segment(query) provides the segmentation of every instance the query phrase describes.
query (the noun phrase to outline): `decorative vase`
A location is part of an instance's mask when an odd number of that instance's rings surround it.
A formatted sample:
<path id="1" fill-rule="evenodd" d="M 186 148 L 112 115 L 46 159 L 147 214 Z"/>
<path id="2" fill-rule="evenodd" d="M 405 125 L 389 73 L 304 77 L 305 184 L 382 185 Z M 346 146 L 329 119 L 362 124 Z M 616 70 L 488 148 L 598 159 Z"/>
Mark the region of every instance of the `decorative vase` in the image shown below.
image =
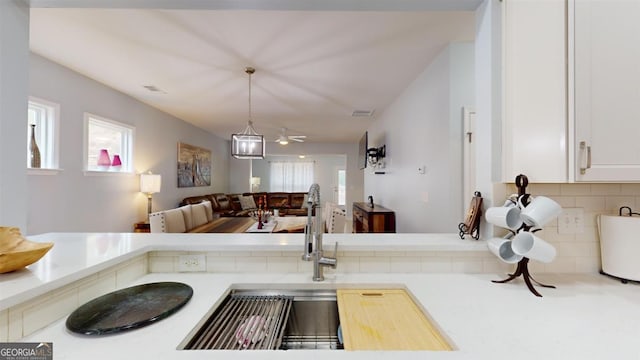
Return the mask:
<path id="1" fill-rule="evenodd" d="M 31 135 L 29 151 L 30 167 L 33 168 L 41 168 L 41 157 L 40 153 L 35 137 L 35 124 L 31 124 Z"/>
<path id="2" fill-rule="evenodd" d="M 114 154 L 113 160 L 111 164 L 113 166 L 120 166 L 122 165 L 121 161 L 120 156 L 116 154 L 115 156 Z"/>
<path id="3" fill-rule="evenodd" d="M 111 164 L 111 160 L 108 153 L 107 149 L 101 149 L 98 157 L 97 164 L 100 167 L 108 168 Z"/>
<path id="4" fill-rule="evenodd" d="M 122 163 L 119 155 L 117 154 L 116 153 L 113 157 L 112 163 L 111 164 L 112 170 L 117 171 L 119 171 L 121 167 Z"/>

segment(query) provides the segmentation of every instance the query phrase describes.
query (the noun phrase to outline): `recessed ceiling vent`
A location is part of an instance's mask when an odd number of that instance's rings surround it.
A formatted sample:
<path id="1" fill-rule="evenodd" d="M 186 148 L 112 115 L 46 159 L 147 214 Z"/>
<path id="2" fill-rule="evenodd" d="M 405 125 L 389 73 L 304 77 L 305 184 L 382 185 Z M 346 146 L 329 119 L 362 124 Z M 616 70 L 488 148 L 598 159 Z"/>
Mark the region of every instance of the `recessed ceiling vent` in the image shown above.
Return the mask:
<path id="1" fill-rule="evenodd" d="M 354 110 L 352 114 L 352 117 L 370 117 L 373 115 L 374 111 L 375 110 Z"/>

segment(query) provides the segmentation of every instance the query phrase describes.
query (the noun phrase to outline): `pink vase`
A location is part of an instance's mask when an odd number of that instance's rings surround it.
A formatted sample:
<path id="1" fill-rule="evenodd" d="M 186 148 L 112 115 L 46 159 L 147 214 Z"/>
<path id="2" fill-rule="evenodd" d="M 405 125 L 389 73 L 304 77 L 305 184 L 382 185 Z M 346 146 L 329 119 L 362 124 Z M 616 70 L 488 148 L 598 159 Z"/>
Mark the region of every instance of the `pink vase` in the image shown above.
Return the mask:
<path id="1" fill-rule="evenodd" d="M 120 156 L 116 154 L 115 156 L 114 154 L 113 160 L 111 165 L 114 166 L 120 166 L 122 165 L 121 161 Z"/>
<path id="2" fill-rule="evenodd" d="M 111 165 L 111 162 L 107 149 L 101 149 L 99 155 L 97 163 L 98 166 L 107 166 L 107 167 Z"/>

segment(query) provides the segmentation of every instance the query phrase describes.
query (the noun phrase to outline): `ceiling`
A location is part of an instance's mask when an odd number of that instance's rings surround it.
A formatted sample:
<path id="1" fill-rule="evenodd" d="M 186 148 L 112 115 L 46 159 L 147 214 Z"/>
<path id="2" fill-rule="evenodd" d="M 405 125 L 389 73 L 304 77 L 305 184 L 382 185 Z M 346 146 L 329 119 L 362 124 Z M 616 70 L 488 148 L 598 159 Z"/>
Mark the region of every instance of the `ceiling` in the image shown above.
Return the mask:
<path id="1" fill-rule="evenodd" d="M 474 11 L 352 11 L 173 9 L 113 9 L 31 8 L 30 37 L 32 51 L 221 137 L 225 138 L 244 129 L 248 119 L 248 77 L 244 70 L 246 66 L 256 67 L 256 71 L 252 78 L 252 110 L 255 129 L 269 140 L 275 140 L 284 126 L 289 135 L 307 135 L 307 142 L 357 142 L 365 130 L 450 42 L 474 40 Z M 352 117 L 354 110 L 375 110 L 373 117 Z M 160 91 L 151 92 L 144 86 L 153 86 Z"/>

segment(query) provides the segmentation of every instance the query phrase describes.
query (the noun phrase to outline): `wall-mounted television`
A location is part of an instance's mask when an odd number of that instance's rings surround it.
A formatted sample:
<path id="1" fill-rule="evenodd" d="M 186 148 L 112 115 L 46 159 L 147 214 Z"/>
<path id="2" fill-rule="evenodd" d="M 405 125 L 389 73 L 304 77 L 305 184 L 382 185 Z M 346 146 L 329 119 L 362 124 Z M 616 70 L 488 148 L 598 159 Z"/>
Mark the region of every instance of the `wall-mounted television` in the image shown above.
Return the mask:
<path id="1" fill-rule="evenodd" d="M 363 136 L 361 138 L 359 142 L 359 148 L 358 157 L 359 169 L 365 169 L 367 165 L 367 160 L 368 138 L 368 132 L 365 132 Z"/>

